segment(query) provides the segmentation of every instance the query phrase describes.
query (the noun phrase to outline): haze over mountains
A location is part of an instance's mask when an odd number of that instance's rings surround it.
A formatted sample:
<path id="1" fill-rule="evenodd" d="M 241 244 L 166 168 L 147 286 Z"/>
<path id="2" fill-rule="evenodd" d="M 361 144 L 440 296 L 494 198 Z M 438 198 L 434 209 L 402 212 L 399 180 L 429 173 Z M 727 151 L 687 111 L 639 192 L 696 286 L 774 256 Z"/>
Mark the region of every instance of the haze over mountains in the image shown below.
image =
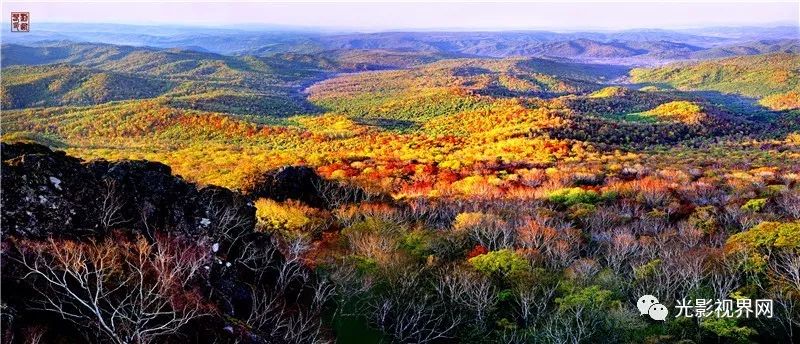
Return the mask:
<path id="1" fill-rule="evenodd" d="M 686 59 L 712 58 L 778 52 L 800 52 L 798 27 L 790 26 L 742 28 L 715 28 L 675 31 L 652 29 L 631 30 L 612 32 L 558 32 L 536 31 L 486 32 L 390 32 L 368 33 L 325 33 L 269 28 L 257 30 L 163 26 L 152 27 L 104 24 L 38 24 L 36 31 L 25 35 L 11 35 L 3 42 L 30 45 L 52 45 L 58 41 L 93 42 L 164 48 L 176 48 L 230 55 L 251 55 L 268 56 L 285 52 L 298 53 L 315 53 L 357 49 L 362 50 L 388 50 L 406 52 L 411 51 L 444 56 L 479 57 L 502 57 L 517 56 L 562 58 L 613 62 L 617 64 L 653 64 Z"/>

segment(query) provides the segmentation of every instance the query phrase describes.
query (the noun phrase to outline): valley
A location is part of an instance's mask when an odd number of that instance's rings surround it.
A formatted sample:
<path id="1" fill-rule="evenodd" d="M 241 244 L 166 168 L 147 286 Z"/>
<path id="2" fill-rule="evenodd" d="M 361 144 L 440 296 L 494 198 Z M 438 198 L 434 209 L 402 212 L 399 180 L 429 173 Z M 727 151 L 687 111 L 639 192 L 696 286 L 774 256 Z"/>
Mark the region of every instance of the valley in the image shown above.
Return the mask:
<path id="1" fill-rule="evenodd" d="M 171 35 L 146 35 L 137 27 L 108 25 L 90 33 L 77 24 L 63 30 L 16 37 L 2 44 L 2 122 L 4 257 L 14 263 L 3 270 L 3 305 L 20 314 L 15 330 L 68 327 L 60 317 L 37 319 L 43 312 L 8 298 L 43 300 L 20 290 L 34 284 L 63 296 L 70 283 L 48 284 L 48 271 L 29 279 L 30 261 L 57 266 L 51 271 L 89 271 L 118 288 L 108 292 L 110 299 L 129 300 L 117 291 L 142 287 L 112 271 L 149 271 L 157 288 L 171 289 L 159 302 L 186 321 L 147 340 L 241 343 L 401 343 L 790 342 L 798 339 L 800 287 L 796 278 L 800 245 L 800 47 L 796 26 L 722 36 L 698 32 L 650 30 L 607 32 L 400 32 L 329 34 L 279 32 L 271 33 L 179 28 Z M 672 308 L 681 297 L 775 299 L 775 318 L 673 318 L 664 323 L 647 320 L 631 307 L 642 293 L 652 293 Z M 76 308 L 77 330 L 47 332 L 46 338 L 76 339 L 98 320 Z M 97 334 L 98 341 L 118 341 L 115 330 L 109 327 Z M 92 270 L 105 258 L 123 267 Z M 163 281 L 164 267 L 186 268 Z M 184 256 L 163 247 L 179 247 Z M 63 240 L 70 250 L 57 250 Z"/>

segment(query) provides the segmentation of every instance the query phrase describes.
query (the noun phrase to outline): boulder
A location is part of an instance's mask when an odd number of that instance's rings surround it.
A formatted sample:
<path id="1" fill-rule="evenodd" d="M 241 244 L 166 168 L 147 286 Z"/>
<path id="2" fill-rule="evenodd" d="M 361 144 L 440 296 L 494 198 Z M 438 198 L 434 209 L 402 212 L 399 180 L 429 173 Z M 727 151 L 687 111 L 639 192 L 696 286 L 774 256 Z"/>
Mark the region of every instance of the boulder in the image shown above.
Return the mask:
<path id="1" fill-rule="evenodd" d="M 268 172 L 259 177 L 252 183 L 248 192 L 251 196 L 268 198 L 278 201 L 283 201 L 291 199 L 303 202 L 313 207 L 322 208 L 326 207 L 326 203 L 319 191 L 319 187 L 324 183 L 324 179 L 319 176 L 313 168 L 302 166 L 286 166 Z"/>
<path id="2" fill-rule="evenodd" d="M 30 237 L 44 237 L 56 233 L 68 233 L 80 235 L 100 230 L 99 211 L 100 188 L 92 173 L 81 164 L 79 159 L 67 156 L 62 152 L 52 152 L 47 147 L 31 144 L 8 144 L 2 143 L 2 219 L 4 235 L 15 234 Z"/>
<path id="3" fill-rule="evenodd" d="M 267 198 L 282 202 L 290 199 L 302 202 L 312 207 L 326 209 L 331 209 L 341 204 L 359 202 L 367 199 L 367 193 L 362 189 L 358 187 L 324 179 L 312 168 L 304 166 L 284 166 L 255 177 L 245 189 L 245 193 L 254 198 Z"/>

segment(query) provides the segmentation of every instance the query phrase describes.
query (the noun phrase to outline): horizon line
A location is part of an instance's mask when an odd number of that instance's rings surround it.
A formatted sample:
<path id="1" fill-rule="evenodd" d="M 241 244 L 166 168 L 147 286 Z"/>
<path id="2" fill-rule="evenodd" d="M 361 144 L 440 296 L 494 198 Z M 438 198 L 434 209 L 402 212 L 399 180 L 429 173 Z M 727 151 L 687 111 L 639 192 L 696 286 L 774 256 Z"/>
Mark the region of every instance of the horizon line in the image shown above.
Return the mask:
<path id="1" fill-rule="evenodd" d="M 256 32 L 262 29 L 272 29 L 276 31 L 305 31 L 349 33 L 381 33 L 404 32 L 437 32 L 441 33 L 454 32 L 527 32 L 538 31 L 558 33 L 598 32 L 615 33 L 629 31 L 677 31 L 730 28 L 770 28 L 793 27 L 800 30 L 800 22 L 795 23 L 782 21 L 759 23 L 751 23 L 712 25 L 706 26 L 700 25 L 696 26 L 656 27 L 646 27 L 634 26 L 626 28 L 591 27 L 497 27 L 493 28 L 483 27 L 478 28 L 460 27 L 403 27 L 376 29 L 368 29 L 363 27 L 333 26 L 313 26 L 259 23 L 255 22 L 234 24 L 163 23 L 159 22 L 144 23 L 118 22 L 91 22 L 48 21 L 36 23 L 40 25 L 106 25 L 135 26 L 144 28 L 151 27 L 191 28 L 202 29 L 222 29 L 234 31 L 245 31 Z M 8 20 L 2 19 L 0 24 L 10 24 Z"/>

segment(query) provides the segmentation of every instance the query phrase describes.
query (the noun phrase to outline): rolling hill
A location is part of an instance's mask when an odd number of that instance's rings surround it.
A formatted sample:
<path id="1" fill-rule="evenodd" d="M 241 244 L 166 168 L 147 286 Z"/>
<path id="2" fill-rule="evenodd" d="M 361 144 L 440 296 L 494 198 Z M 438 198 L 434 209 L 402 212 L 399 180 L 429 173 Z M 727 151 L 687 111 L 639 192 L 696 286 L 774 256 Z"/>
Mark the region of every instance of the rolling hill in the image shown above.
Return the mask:
<path id="1" fill-rule="evenodd" d="M 580 64 L 541 59 L 451 59 L 424 65 L 405 70 L 362 73 L 340 76 L 315 84 L 308 89 L 309 99 L 322 108 L 356 117 L 412 121 L 421 121 L 444 114 L 487 106 L 488 97 L 511 97 L 528 96 L 549 97 L 571 93 L 585 93 L 601 88 L 599 84 L 625 75 L 627 68 L 622 67 Z"/>
<path id="2" fill-rule="evenodd" d="M 155 97 L 172 89 L 176 84 L 166 81 L 141 77 L 128 74 L 95 70 L 87 68 L 59 64 L 55 65 L 30 67 L 13 67 L 3 71 L 2 106 L 7 109 L 16 108 L 68 105 L 84 105 L 97 104 L 117 100 L 147 98 Z"/>
<path id="3" fill-rule="evenodd" d="M 797 91 L 800 86 L 800 57 L 796 54 L 776 53 L 763 55 L 745 56 L 689 63 L 680 63 L 662 67 L 633 69 L 630 73 L 632 82 L 655 85 L 661 87 L 669 87 L 689 91 L 716 91 L 724 93 L 730 93 L 753 98 L 761 98 L 772 95 L 792 91 Z"/>
<path id="4" fill-rule="evenodd" d="M 113 100 L 141 98 L 164 97 L 176 106 L 234 113 L 281 115 L 314 112 L 314 107 L 299 93 L 302 86 L 333 72 L 335 67 L 327 66 L 319 60 L 294 59 L 289 56 L 270 57 L 226 56 L 210 53 L 176 49 L 161 49 L 103 44 L 78 44 L 62 42 L 53 45 L 34 47 L 9 44 L 3 46 L 3 107 L 10 108 L 42 106 L 98 104 Z"/>
<path id="5" fill-rule="evenodd" d="M 54 45 L 35 47 L 8 44 L 3 46 L 3 66 L 52 64 L 59 63 L 81 66 L 106 71 L 141 74 L 149 76 L 179 80 L 198 80 L 214 82 L 262 84 L 265 78 L 270 82 L 293 80 L 296 76 L 290 68 L 298 69 L 307 69 L 317 67 L 304 64 L 294 64 L 287 69 L 287 61 L 273 58 L 254 58 L 227 56 L 211 53 L 177 49 L 162 49 L 104 44 L 62 42 Z"/>

